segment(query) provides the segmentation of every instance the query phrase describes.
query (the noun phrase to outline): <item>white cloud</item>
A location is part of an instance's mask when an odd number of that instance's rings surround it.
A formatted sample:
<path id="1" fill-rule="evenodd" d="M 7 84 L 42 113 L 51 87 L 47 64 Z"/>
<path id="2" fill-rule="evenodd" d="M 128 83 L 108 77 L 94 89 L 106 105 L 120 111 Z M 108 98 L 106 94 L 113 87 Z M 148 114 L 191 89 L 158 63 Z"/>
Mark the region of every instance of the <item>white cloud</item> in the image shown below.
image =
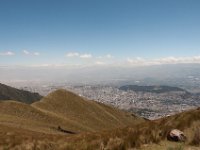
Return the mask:
<path id="1" fill-rule="evenodd" d="M 22 50 L 23 54 L 27 55 L 38 56 L 41 54 L 38 52 L 31 52 L 27 50 L 23 50 L 23 52 Z"/>
<path id="2" fill-rule="evenodd" d="M 98 65 L 105 65 L 107 63 L 100 61 L 96 61 L 95 64 Z"/>
<path id="3" fill-rule="evenodd" d="M 33 55 L 35 56 L 39 56 L 41 54 L 38 52 L 34 52 Z"/>
<path id="4" fill-rule="evenodd" d="M 78 64 L 70 64 L 64 63 L 50 64 L 46 63 L 48 64 L 38 64 L 27 66 L 30 67 L 34 67 L 49 68 L 60 68 L 64 67 L 65 69 L 68 68 L 72 67 L 70 68 L 79 67 L 82 65 Z"/>
<path id="5" fill-rule="evenodd" d="M 113 56 L 109 54 L 108 53 L 105 57 L 109 59 L 113 58 Z"/>
<path id="6" fill-rule="evenodd" d="M 99 56 L 95 58 L 99 59 L 102 59 L 104 57 L 101 56 Z"/>
<path id="7" fill-rule="evenodd" d="M 92 54 L 84 53 L 86 54 L 81 54 L 77 52 L 70 52 L 66 54 L 66 57 L 76 57 L 88 59 L 86 58 L 92 58 L 93 57 Z"/>
<path id="8" fill-rule="evenodd" d="M 98 59 L 110 59 L 115 57 L 110 54 L 106 54 L 108 55 L 102 56 L 95 57 Z"/>
<path id="9" fill-rule="evenodd" d="M 85 59 L 89 58 L 92 58 L 92 55 L 90 54 L 83 54 L 79 56 L 81 57 L 79 58 L 87 58 Z"/>
<path id="10" fill-rule="evenodd" d="M 8 52 L 2 52 L 1 51 L 0 56 L 11 56 L 15 55 L 15 53 L 10 51 L 6 51 Z"/>
<path id="11" fill-rule="evenodd" d="M 31 65 L 31 67 L 50 67 L 54 65 L 51 64 L 41 64 L 37 65 Z"/>
<path id="12" fill-rule="evenodd" d="M 25 55 L 29 55 L 31 53 L 29 51 L 25 50 L 23 50 L 23 52 Z"/>
<path id="13" fill-rule="evenodd" d="M 78 57 L 79 55 L 79 53 L 77 52 L 71 52 L 65 55 L 68 57 Z"/>
<path id="14" fill-rule="evenodd" d="M 130 63 L 134 63 L 134 59 L 128 58 L 127 57 L 127 62 Z"/>
<path id="15" fill-rule="evenodd" d="M 129 58 L 127 58 L 127 62 L 131 64 L 139 64 L 147 62 L 145 61 L 146 60 L 140 57 L 137 57 L 133 59 Z"/>
<path id="16" fill-rule="evenodd" d="M 155 65 L 170 64 L 176 64 L 191 63 L 200 63 L 200 56 L 186 57 L 174 57 L 170 56 L 172 57 L 166 57 L 155 59 L 144 59 L 139 57 L 131 59 L 132 58 L 127 58 L 127 62 L 131 65 Z"/>

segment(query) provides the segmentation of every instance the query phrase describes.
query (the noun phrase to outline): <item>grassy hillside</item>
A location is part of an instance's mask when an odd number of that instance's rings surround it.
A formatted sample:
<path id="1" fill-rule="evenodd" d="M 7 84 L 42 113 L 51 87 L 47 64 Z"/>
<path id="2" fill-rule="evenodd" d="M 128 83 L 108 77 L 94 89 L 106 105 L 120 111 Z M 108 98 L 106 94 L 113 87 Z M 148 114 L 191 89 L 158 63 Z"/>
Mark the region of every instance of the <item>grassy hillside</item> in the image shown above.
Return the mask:
<path id="1" fill-rule="evenodd" d="M 90 101 L 83 98 L 71 92 L 69 92 L 65 90 L 58 90 L 54 92 L 45 97 L 40 101 L 32 104 L 33 107 L 43 112 L 51 114 L 62 117 L 62 118 L 67 119 L 76 124 L 81 126 L 82 130 L 89 131 L 98 131 L 104 129 L 111 129 L 119 127 L 124 127 L 132 124 L 136 124 L 141 122 L 145 120 L 138 117 L 134 116 L 129 113 L 124 112 L 113 107 L 104 105 L 105 104 L 98 103 L 94 101 Z"/>
<path id="2" fill-rule="evenodd" d="M 66 149 L 66 141 L 76 142 L 80 138 L 90 135 L 94 134 L 96 137 L 97 133 L 106 132 L 106 130 L 112 130 L 116 128 L 123 128 L 127 126 L 134 125 L 144 122 L 144 119 L 140 118 L 128 113 L 109 106 L 85 99 L 76 95 L 76 94 L 63 90 L 58 90 L 45 97 L 40 101 L 36 102 L 31 105 L 19 102 L 13 101 L 8 100 L 0 102 L 0 149 L 17 149 L 15 148 L 24 149 L 35 149 L 36 145 L 40 149 Z M 71 131 L 77 134 L 73 135 L 74 136 L 65 133 L 58 129 L 58 125 L 65 131 Z M 91 138 L 90 136 L 87 137 Z"/>
<path id="3" fill-rule="evenodd" d="M 42 100 L 31 105 L 25 104 L 19 102 L 9 101 L 0 102 L 0 149 L 33 149 L 43 150 L 47 149 L 58 150 L 96 150 L 124 150 L 128 149 L 157 150 L 198 150 L 200 145 L 200 109 L 192 110 L 168 117 L 153 121 L 145 121 L 142 119 L 109 106 L 92 101 L 89 101 L 70 92 L 63 90 L 59 90 L 50 94 Z M 170 142 L 166 140 L 166 134 L 172 129 L 178 129 L 184 132 L 188 140 L 184 143 Z M 78 133 L 73 135 L 61 132 L 56 129 L 59 126 L 66 130 Z"/>
<path id="4" fill-rule="evenodd" d="M 143 122 L 137 125 L 133 125 L 128 127 L 114 129 L 107 131 L 80 133 L 75 135 L 67 136 L 59 134 L 43 134 L 40 132 L 35 132 L 28 130 L 14 127 L 10 126 L 0 125 L 0 144 L 2 148 L 7 149 L 33 149 L 43 150 L 47 149 L 58 150 L 103 150 L 130 150 L 134 149 L 149 150 L 199 150 L 200 136 L 200 132 L 197 132 L 197 129 L 199 129 L 200 121 L 198 116 L 200 112 L 200 110 L 192 110 L 168 118 L 160 119 L 161 120 Z M 183 143 L 170 142 L 166 140 L 165 132 L 169 131 L 171 128 L 182 129 L 185 133 L 187 137 L 187 142 Z M 190 125 L 187 124 L 180 128 L 179 125 L 182 121 L 183 125 L 186 122 L 191 121 Z M 171 122 L 176 118 L 178 119 L 175 123 Z M 196 140 L 198 143 L 193 142 Z"/>
<path id="5" fill-rule="evenodd" d="M 32 106 L 20 102 L 10 101 L 2 101 L 4 102 L 0 102 L 0 124 L 8 125 L 9 126 L 18 127 L 35 131 L 46 133 L 54 133 L 58 134 L 61 133 L 56 130 L 56 129 L 59 125 L 71 131 L 73 131 L 79 129 L 81 130 L 81 126 L 77 125 L 73 122 L 66 118 L 66 119 L 62 117 L 41 111 L 32 107 Z"/>
<path id="6" fill-rule="evenodd" d="M 32 93 L 27 91 L 21 90 L 5 85 L 0 83 L 0 101 L 5 100 L 15 100 L 20 102 L 27 103 L 29 104 L 39 100 L 43 97 L 41 96 L 37 93 Z"/>
<path id="7" fill-rule="evenodd" d="M 143 119 L 132 115 L 132 114 L 125 112 L 109 106 L 92 101 L 87 100 L 80 97 L 73 93 L 63 90 L 58 90 L 45 97 L 40 101 L 36 102 L 31 105 L 15 101 L 6 100 L 4 101 L 0 101 L 0 124 L 19 127 L 30 130 L 35 131 L 46 133 L 62 133 L 57 130 L 58 126 L 68 131 L 76 132 L 77 133 L 89 131 L 95 131 L 106 130 L 115 128 L 129 126 L 127 125 L 137 124 L 144 121 Z"/>
<path id="8" fill-rule="evenodd" d="M 112 130 L 108 132 L 102 132 L 84 135 L 77 137 L 71 138 L 72 142 L 71 141 L 64 144 L 66 149 L 76 149 L 82 147 L 82 149 L 99 149 L 120 150 L 133 149 L 135 148 L 143 150 L 200 150 L 200 109 L 195 109 L 197 110 L 192 110 L 175 115 L 167 118 L 163 118 L 155 121 L 151 121 L 143 122 L 137 125 L 130 126 L 125 128 L 120 128 Z M 183 131 L 187 138 L 187 141 L 184 143 L 166 141 L 167 133 L 172 129 L 178 129 Z M 74 141 L 76 141 L 76 145 L 74 145 Z"/>

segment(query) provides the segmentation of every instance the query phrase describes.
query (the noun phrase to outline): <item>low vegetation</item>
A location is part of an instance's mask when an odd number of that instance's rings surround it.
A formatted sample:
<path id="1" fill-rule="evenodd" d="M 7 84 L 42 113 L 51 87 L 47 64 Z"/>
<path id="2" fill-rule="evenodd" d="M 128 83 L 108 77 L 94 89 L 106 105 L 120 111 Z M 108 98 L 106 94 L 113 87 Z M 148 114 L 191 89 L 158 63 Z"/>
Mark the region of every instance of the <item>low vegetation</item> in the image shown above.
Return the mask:
<path id="1" fill-rule="evenodd" d="M 200 129 L 198 126 L 194 131 L 193 137 L 190 144 L 196 146 L 200 146 Z"/>

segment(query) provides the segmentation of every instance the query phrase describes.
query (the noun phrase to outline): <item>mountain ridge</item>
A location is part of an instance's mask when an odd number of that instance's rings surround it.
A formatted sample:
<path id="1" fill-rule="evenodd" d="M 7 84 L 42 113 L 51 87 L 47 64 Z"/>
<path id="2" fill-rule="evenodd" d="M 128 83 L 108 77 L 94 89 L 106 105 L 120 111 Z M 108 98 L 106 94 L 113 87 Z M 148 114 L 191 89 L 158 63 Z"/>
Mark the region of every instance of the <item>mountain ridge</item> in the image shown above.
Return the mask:
<path id="1" fill-rule="evenodd" d="M 65 118 L 67 117 L 67 118 L 76 122 L 81 122 L 85 126 L 90 127 L 94 130 L 98 130 L 102 128 L 112 128 L 126 125 L 131 124 L 133 123 L 135 118 L 129 113 L 119 110 L 111 106 L 107 106 L 103 104 L 94 101 L 88 100 L 75 94 L 72 92 L 67 91 L 63 89 L 62 89 L 54 91 L 40 101 L 34 103 L 30 106 L 33 106 L 34 108 L 49 112 L 56 114 Z M 137 119 L 141 121 L 144 119 Z"/>
<path id="2" fill-rule="evenodd" d="M 0 83 L 0 101 L 9 100 L 13 100 L 26 103 L 29 104 L 30 104 L 41 99 L 43 97 L 37 93 L 32 93 L 28 91 L 22 90 L 12 87 L 8 86 L 4 84 Z"/>

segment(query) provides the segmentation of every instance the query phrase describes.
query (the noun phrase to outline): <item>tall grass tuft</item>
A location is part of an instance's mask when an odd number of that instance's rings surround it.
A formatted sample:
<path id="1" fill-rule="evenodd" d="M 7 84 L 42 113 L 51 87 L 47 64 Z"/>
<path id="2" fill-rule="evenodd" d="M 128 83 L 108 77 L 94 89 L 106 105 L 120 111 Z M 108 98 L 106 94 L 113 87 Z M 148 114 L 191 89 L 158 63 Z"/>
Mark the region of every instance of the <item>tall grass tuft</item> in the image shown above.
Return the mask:
<path id="1" fill-rule="evenodd" d="M 195 129 L 193 138 L 190 144 L 196 146 L 200 146 L 200 128 L 199 127 Z"/>

